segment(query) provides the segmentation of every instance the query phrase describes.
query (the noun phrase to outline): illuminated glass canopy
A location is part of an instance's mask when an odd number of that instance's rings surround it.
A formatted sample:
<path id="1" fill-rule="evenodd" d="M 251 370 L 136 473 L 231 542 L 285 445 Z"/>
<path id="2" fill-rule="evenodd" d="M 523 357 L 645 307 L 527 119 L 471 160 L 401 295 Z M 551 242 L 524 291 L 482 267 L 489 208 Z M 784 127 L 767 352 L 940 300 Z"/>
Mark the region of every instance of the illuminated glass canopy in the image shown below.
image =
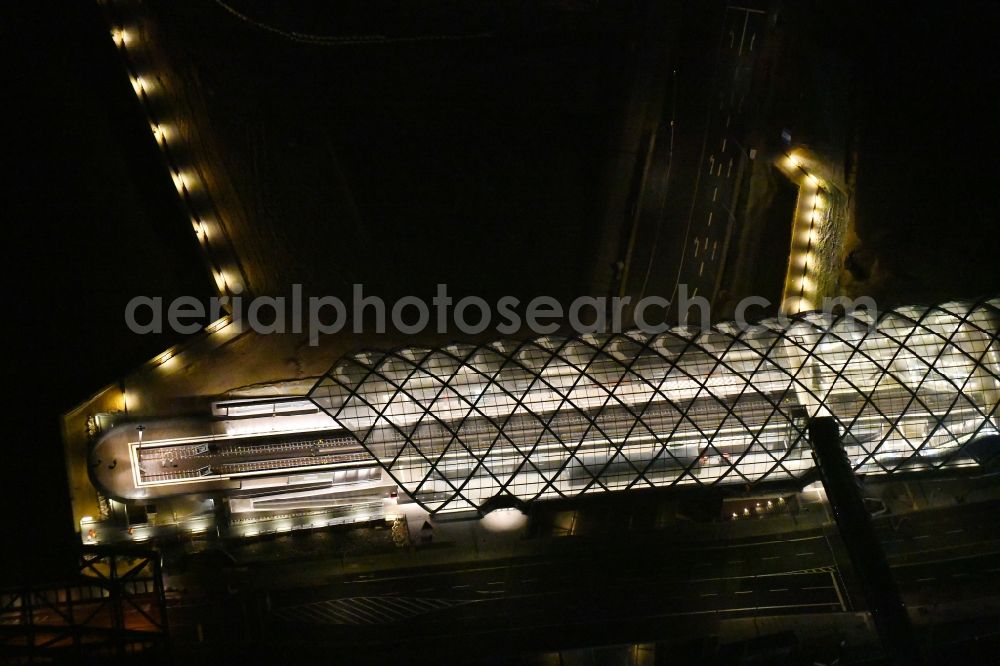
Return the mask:
<path id="1" fill-rule="evenodd" d="M 343 358 L 314 386 L 309 398 L 359 441 L 406 493 L 430 511 L 478 508 L 495 496 L 511 495 L 522 501 L 600 491 L 685 484 L 745 483 L 800 477 L 814 466 L 806 438 L 806 423 L 812 416 L 834 416 L 845 433 L 845 448 L 858 473 L 889 473 L 896 469 L 972 465 L 964 444 L 998 434 L 998 401 L 1000 397 L 1000 299 L 981 302 L 898 308 L 873 315 L 862 311 L 839 316 L 809 312 L 784 321 L 767 320 L 745 331 L 722 323 L 705 332 L 678 327 L 656 335 L 637 332 L 569 338 L 549 336 L 523 341 L 501 340 L 484 345 L 454 344 L 435 349 L 407 348 L 389 352 L 363 352 Z"/>

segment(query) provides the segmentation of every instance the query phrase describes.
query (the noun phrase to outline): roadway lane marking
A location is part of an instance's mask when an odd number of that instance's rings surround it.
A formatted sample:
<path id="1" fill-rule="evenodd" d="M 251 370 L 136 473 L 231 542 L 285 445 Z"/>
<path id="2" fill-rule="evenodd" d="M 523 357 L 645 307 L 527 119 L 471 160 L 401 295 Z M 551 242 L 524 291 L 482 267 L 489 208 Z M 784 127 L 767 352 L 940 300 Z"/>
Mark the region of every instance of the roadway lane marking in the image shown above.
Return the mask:
<path id="1" fill-rule="evenodd" d="M 921 535 L 913 537 L 914 540 L 931 538 L 929 537 L 932 535 Z"/>
<path id="2" fill-rule="evenodd" d="M 838 604 L 831 602 L 822 602 L 820 603 L 793 604 L 765 605 L 750 607 L 727 608 L 695 611 L 683 611 L 668 613 L 662 613 L 655 617 L 661 617 L 691 615 L 705 615 L 710 614 L 715 615 L 720 613 L 733 612 L 741 612 L 793 608 L 834 607 Z"/>
<path id="3" fill-rule="evenodd" d="M 422 572 L 409 575 L 389 576 L 358 581 L 350 581 L 361 583 L 377 582 L 399 580 L 406 580 L 414 578 L 439 576 L 454 573 L 466 573 L 501 570 L 511 568 L 536 568 L 543 565 L 537 562 L 529 562 L 527 563 L 513 563 L 496 566 L 481 567 L 473 568 L 457 568 L 440 571 Z"/>
<path id="4" fill-rule="evenodd" d="M 315 608 L 315 613 L 321 616 L 337 618 L 348 618 L 351 622 L 356 624 L 377 623 L 384 620 L 375 612 L 370 611 L 367 607 L 361 608 L 342 608 L 338 611 L 325 610 L 321 608 Z"/>
<path id="5" fill-rule="evenodd" d="M 753 548 L 758 548 L 769 545 L 775 545 L 786 546 L 793 543 L 807 545 L 803 542 L 816 541 L 822 541 L 825 537 L 821 534 L 806 536 L 784 539 L 771 539 L 740 544 L 720 545 L 713 545 L 694 547 L 683 547 L 676 549 L 680 552 L 699 554 L 716 550 L 732 551 Z M 505 567 L 487 567 L 480 569 L 467 569 L 461 571 L 471 571 L 488 570 L 504 568 Z M 512 564 L 507 566 L 542 566 L 535 563 L 533 564 Z M 732 429 L 734 433 L 740 429 Z"/>
<path id="6" fill-rule="evenodd" d="M 715 187 L 713 191 L 712 200 L 714 203 L 717 199 L 718 187 Z"/>
<path id="7" fill-rule="evenodd" d="M 718 593 L 704 593 L 699 595 L 701 596 L 699 597 L 711 597 L 718 596 Z"/>
<path id="8" fill-rule="evenodd" d="M 701 276 L 703 272 L 704 266 L 705 261 L 702 261 L 700 265 L 699 272 L 699 276 Z"/>
<path id="9" fill-rule="evenodd" d="M 771 560 L 780 559 L 781 556 L 769 556 L 767 557 L 763 557 L 762 560 L 764 561 Z"/>
<path id="10" fill-rule="evenodd" d="M 714 213 L 711 210 L 709 213 L 707 226 L 711 226 L 713 218 Z"/>
<path id="11" fill-rule="evenodd" d="M 923 565 L 928 564 L 939 564 L 954 561 L 981 558 L 987 556 L 996 556 L 999 552 L 992 550 L 988 552 L 977 553 L 933 560 L 915 562 L 893 563 L 889 564 L 891 568 L 903 568 Z M 949 546 L 941 548 L 929 549 L 920 552 L 925 553 L 930 553 L 945 550 L 953 550 L 957 547 L 974 546 L 987 543 L 992 544 L 992 540 L 954 546 Z"/>
<path id="12" fill-rule="evenodd" d="M 742 28 L 740 41 L 737 55 L 742 55 L 745 38 L 749 19 L 749 12 L 744 13 L 744 19 Z"/>
<path id="13" fill-rule="evenodd" d="M 749 590 L 745 591 L 737 591 L 734 593 L 738 595 L 743 594 L 752 594 L 753 592 L 752 590 Z"/>
<path id="14" fill-rule="evenodd" d="M 809 552 L 801 552 L 796 554 L 796 556 L 807 556 L 814 555 L 815 553 L 811 551 L 807 551 Z"/>
<path id="15" fill-rule="evenodd" d="M 920 583 L 924 582 L 928 582 L 936 580 L 936 578 L 932 577 L 928 577 L 926 578 L 918 578 L 916 582 Z"/>
<path id="16" fill-rule="evenodd" d="M 832 570 L 829 573 L 832 585 L 837 596 L 842 613 L 847 611 L 847 607 L 845 603 L 844 597 L 837 582 L 837 579 Z"/>
<path id="17" fill-rule="evenodd" d="M 800 589 L 805 590 L 809 590 L 830 589 L 834 589 L 834 587 L 832 586 L 807 586 Z"/>
<path id="18" fill-rule="evenodd" d="M 789 588 L 776 588 L 774 589 L 769 589 L 769 592 L 787 592 Z"/>
<path id="19" fill-rule="evenodd" d="M 767 578 L 775 578 L 793 576 L 812 576 L 827 573 L 832 573 L 831 568 L 827 567 L 817 567 L 819 568 L 796 570 L 798 571 L 782 571 L 771 573 L 760 573 L 726 576 L 717 576 L 693 579 L 689 579 L 687 582 L 694 583 L 703 582 L 741 580 Z"/>

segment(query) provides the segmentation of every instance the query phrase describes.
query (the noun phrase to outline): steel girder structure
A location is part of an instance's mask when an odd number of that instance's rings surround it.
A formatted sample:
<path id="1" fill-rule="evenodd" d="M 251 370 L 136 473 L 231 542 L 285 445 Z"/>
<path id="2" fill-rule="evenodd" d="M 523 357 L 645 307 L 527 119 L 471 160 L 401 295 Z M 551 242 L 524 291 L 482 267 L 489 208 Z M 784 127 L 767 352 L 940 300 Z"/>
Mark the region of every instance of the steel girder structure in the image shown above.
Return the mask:
<path id="1" fill-rule="evenodd" d="M 154 551 L 109 548 L 104 546 L 84 546 L 80 554 L 77 576 L 69 582 L 36 585 L 0 590 L 0 651 L 18 663 L 85 662 L 113 660 L 141 654 L 143 663 L 167 663 L 169 643 L 166 606 L 160 566 L 160 554 Z"/>
<path id="2" fill-rule="evenodd" d="M 834 416 L 844 434 L 844 444 L 856 473 L 888 473 L 896 470 L 974 465 L 964 445 L 997 437 L 1000 394 L 1000 299 L 842 314 L 807 313 L 745 327 L 724 323 L 703 331 L 679 327 L 656 334 L 637 332 L 495 341 L 484 345 L 452 344 L 435 349 L 415 348 L 362 352 L 341 358 L 318 382 L 308 397 L 358 440 L 411 499 L 430 511 L 480 509 L 493 498 L 513 496 L 517 502 L 603 491 L 688 484 L 751 483 L 801 477 L 815 467 L 805 438 L 810 417 Z"/>

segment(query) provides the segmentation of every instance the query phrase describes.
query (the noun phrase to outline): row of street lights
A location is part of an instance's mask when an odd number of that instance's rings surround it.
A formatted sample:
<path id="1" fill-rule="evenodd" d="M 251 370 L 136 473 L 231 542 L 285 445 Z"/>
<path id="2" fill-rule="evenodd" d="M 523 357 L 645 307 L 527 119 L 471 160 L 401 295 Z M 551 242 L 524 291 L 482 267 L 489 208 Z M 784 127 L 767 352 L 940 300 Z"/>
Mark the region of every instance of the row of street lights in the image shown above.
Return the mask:
<path id="1" fill-rule="evenodd" d="M 133 90 L 144 110 L 156 143 L 161 149 L 174 185 L 191 220 L 194 232 L 210 266 L 220 296 L 237 295 L 244 291 L 245 285 L 241 270 L 236 262 L 224 260 L 227 244 L 214 204 L 205 196 L 195 198 L 194 193 L 205 195 L 205 188 L 197 168 L 180 164 L 177 156 L 183 153 L 175 126 L 160 121 L 155 109 L 155 98 L 163 92 L 159 78 L 148 71 L 139 71 L 139 30 L 117 24 L 111 31 L 112 39 L 124 58 Z M 164 351 L 151 361 L 153 366 L 168 369 L 177 364 L 177 356 L 181 350 L 175 346 Z M 226 329 L 233 320 L 228 314 L 207 326 L 205 333 L 212 334 Z"/>
<path id="2" fill-rule="evenodd" d="M 111 30 L 111 37 L 124 57 L 133 89 L 145 112 L 155 141 L 162 151 L 174 185 L 189 215 L 194 232 L 206 256 L 220 295 L 239 294 L 244 291 L 246 285 L 237 262 L 225 260 L 227 242 L 215 206 L 206 197 L 204 202 L 196 201 L 194 194 L 203 195 L 205 188 L 196 168 L 180 164 L 176 156 L 183 153 L 175 127 L 160 121 L 155 110 L 154 98 L 162 93 L 162 84 L 158 77 L 149 72 L 138 71 L 139 31 L 118 24 Z"/>
<path id="3" fill-rule="evenodd" d="M 782 300 L 782 310 L 790 314 L 811 310 L 816 307 L 819 294 L 817 249 L 819 227 L 822 223 L 821 216 L 826 209 L 828 194 L 821 180 L 807 169 L 802 159 L 794 153 L 785 155 L 784 164 L 786 170 L 799 187 L 799 198 L 793 223 L 791 250 Z"/>

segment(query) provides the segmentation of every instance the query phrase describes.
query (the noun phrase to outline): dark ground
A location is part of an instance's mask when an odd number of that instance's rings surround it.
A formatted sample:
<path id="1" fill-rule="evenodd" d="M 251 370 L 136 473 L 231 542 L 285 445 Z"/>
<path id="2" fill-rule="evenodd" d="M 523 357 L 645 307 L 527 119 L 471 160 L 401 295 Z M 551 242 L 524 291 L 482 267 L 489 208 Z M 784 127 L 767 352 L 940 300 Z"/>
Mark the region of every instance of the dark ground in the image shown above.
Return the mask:
<path id="1" fill-rule="evenodd" d="M 60 441 L 59 415 L 132 367 L 158 353 L 174 339 L 133 336 L 122 318 L 126 302 L 136 294 L 210 294 L 209 277 L 187 231 L 171 186 L 95 4 L 44 2 L 25 6 L 1 22 L 18 47 L 6 69 L 17 90 L 8 97 L 4 161 L 14 170 L 5 180 L 8 240 L 8 288 L 16 303 L 6 321 L 10 328 L 6 378 L 12 398 L 3 465 L 4 547 L 4 581 L 28 576 L 55 577 L 65 560 L 61 548 L 74 544 Z"/>
<path id="2" fill-rule="evenodd" d="M 6 322 L 14 334 L 6 349 L 10 400 L 6 419 L 3 493 L 4 539 L 5 578 L 58 577 L 59 547 L 73 543 L 60 449 L 58 415 L 125 371 L 162 350 L 171 340 L 136 337 L 126 330 L 122 317 L 124 303 L 135 294 L 208 294 L 210 282 L 95 5 L 51 1 L 19 5 L 16 15 L 0 22 L 17 49 L 6 70 L 16 89 L 8 95 L 4 161 L 14 170 L 7 178 L 8 288 L 16 296 Z M 994 4 L 960 3 L 946 8 L 855 13 L 865 20 L 841 47 L 853 54 L 855 124 L 859 129 L 857 226 L 870 262 L 877 256 L 882 277 L 870 286 L 893 301 L 922 300 L 998 292 L 996 213 L 998 79 L 993 36 L 1000 24 Z M 505 154 L 484 154 L 473 173 L 453 174 L 437 181 L 438 192 L 415 186 L 377 188 L 377 175 L 356 190 L 363 209 L 413 211 L 414 229 L 429 229 L 442 237 L 463 236 L 451 249 L 473 253 L 482 246 L 494 249 L 483 271 L 508 260 L 513 274 L 525 259 L 494 252 L 497 242 L 513 251 L 555 245 L 567 230 L 541 227 L 537 235 L 508 232 L 506 218 L 567 203 L 585 213 L 585 204 L 570 197 L 544 202 L 531 174 L 513 173 L 523 154 L 535 159 L 552 183 L 565 178 L 562 193 L 589 191 L 583 165 L 602 153 L 569 117 L 561 134 L 533 128 L 534 115 L 516 113 L 516 99 L 496 100 L 513 118 L 488 145 L 505 144 Z M 469 143 L 497 130 L 497 116 L 468 114 L 460 126 L 427 124 L 420 114 L 402 120 L 397 132 L 414 137 L 413 148 L 401 157 L 392 152 L 400 143 L 391 136 L 360 132 L 344 158 L 348 178 L 360 179 L 376 162 L 403 168 L 408 160 L 434 161 L 421 151 L 446 140 L 452 153 L 469 155 Z M 431 285 L 441 274 L 411 259 L 388 255 L 386 265 L 418 284 Z M 536 277 L 518 282 L 523 291 L 560 274 L 564 267 L 554 260 Z M 508 202 L 488 193 L 489 183 L 505 183 Z M 465 258 L 455 268 L 460 279 L 478 264 Z M 404 216 L 384 217 L 386 228 L 398 231 Z M 571 60 L 548 65 L 553 75 L 576 64 Z M 385 230 L 375 222 L 362 228 L 373 239 Z M 585 245 L 585 236 L 574 237 L 571 254 Z M 489 109 L 493 101 L 479 96 L 476 109 Z M 579 99 L 593 99 L 594 90 L 583 89 Z M 503 287 L 485 279 L 472 286 Z M 514 89 L 512 95 L 532 95 L 531 89 Z M 380 122 L 391 126 L 396 109 Z M 476 217 L 492 206 L 492 216 Z"/>
<path id="3" fill-rule="evenodd" d="M 231 219 L 228 228 L 254 293 L 284 293 L 291 283 L 303 283 L 305 293 L 347 295 L 353 282 L 365 283 L 367 292 L 397 298 L 407 294 L 430 295 L 437 281 L 492 300 L 508 293 L 525 299 L 543 293 L 571 299 L 589 282 L 591 245 L 599 221 L 600 185 L 614 121 L 623 106 L 630 49 L 644 0 L 594 4 L 591 11 L 560 11 L 558 2 L 470 2 L 446 12 L 444 2 L 382 2 L 304 3 L 315 11 L 282 11 L 280 4 L 241 1 L 234 5 L 260 20 L 321 34 L 366 33 L 365 25 L 377 25 L 391 37 L 406 36 L 422 41 L 348 47 L 308 47 L 250 26 L 210 3 L 147 2 L 156 30 L 152 40 L 164 47 L 175 87 L 191 98 L 200 125 L 210 126 L 215 141 L 206 152 L 229 173 L 246 223 Z M 447 40 L 428 39 L 442 33 L 464 38 Z"/>
<path id="4" fill-rule="evenodd" d="M 947 5 L 920 5 L 910 10 L 871 9 L 872 21 L 862 27 L 855 109 L 860 133 L 857 182 L 857 228 L 864 250 L 863 263 L 878 260 L 871 283 L 856 288 L 885 298 L 932 302 L 961 295 L 996 294 L 1000 289 L 1000 236 L 997 232 L 1000 215 L 995 200 L 1000 150 L 1000 98 L 992 94 L 1000 82 L 994 38 L 1000 23 L 1000 5 L 990 2 L 965 2 Z"/>

